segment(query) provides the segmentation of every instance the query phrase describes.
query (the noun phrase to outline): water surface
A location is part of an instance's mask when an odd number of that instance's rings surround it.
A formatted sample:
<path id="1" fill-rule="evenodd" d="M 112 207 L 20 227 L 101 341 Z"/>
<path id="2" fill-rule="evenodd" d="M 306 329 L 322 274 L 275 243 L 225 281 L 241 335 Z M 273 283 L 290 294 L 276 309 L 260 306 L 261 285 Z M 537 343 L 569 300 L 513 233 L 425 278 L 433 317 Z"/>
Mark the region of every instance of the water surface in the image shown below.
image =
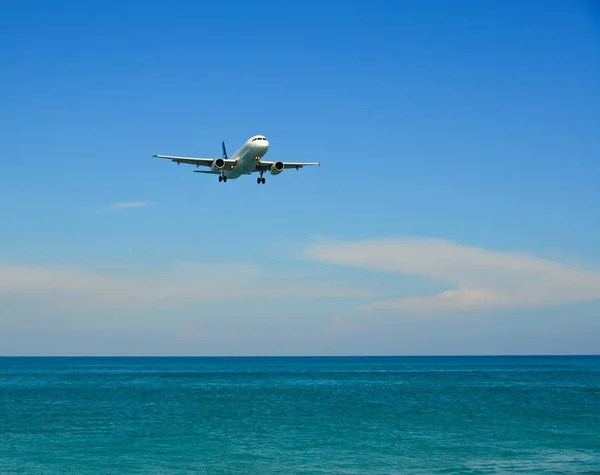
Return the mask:
<path id="1" fill-rule="evenodd" d="M 332 473 L 341 474 L 600 474 L 600 357 L 334 357 L 330 358 L 0 358 L 0 474 L 292 474 Z"/>

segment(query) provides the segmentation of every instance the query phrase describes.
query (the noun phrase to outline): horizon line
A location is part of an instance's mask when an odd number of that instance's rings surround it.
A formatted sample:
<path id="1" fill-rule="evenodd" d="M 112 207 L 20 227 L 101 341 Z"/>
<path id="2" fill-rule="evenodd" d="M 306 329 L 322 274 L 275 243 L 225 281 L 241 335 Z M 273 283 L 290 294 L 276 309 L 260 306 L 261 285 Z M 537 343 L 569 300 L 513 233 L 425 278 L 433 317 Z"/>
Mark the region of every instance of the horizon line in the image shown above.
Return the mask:
<path id="1" fill-rule="evenodd" d="M 579 357 L 590 356 L 599 357 L 600 353 L 556 353 L 558 354 L 528 353 L 518 354 L 433 354 L 429 355 L 417 354 L 395 354 L 391 355 L 381 354 L 368 354 L 364 355 L 358 354 L 354 355 L 350 354 L 346 355 L 0 355 L 0 358 L 426 358 L 439 357 L 443 358 L 456 357 L 467 358 L 471 357 L 475 358 L 488 357 Z"/>

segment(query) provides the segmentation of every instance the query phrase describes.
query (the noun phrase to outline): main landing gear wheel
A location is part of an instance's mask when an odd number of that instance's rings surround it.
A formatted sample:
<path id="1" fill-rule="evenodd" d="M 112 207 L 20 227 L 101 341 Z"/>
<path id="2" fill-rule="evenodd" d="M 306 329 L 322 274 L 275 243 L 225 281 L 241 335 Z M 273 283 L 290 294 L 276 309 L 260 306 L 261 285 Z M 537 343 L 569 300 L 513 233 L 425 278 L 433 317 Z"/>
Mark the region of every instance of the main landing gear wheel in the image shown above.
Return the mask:
<path id="1" fill-rule="evenodd" d="M 219 182 L 225 182 L 227 181 L 227 177 L 225 176 L 219 175 Z"/>
<path id="2" fill-rule="evenodd" d="M 260 183 L 264 184 L 266 180 L 265 179 L 264 177 L 258 177 L 257 180 L 257 184 L 262 184 Z"/>

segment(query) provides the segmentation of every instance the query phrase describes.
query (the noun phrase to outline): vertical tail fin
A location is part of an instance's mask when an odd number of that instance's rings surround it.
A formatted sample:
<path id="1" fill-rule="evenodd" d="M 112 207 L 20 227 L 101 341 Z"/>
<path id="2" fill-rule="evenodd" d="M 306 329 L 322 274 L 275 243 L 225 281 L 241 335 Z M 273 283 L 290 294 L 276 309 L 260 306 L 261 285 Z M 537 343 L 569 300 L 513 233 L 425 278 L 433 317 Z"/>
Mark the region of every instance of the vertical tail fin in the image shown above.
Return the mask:
<path id="1" fill-rule="evenodd" d="M 225 143 L 223 140 L 222 145 L 223 155 L 223 159 L 227 160 L 228 159 Z"/>

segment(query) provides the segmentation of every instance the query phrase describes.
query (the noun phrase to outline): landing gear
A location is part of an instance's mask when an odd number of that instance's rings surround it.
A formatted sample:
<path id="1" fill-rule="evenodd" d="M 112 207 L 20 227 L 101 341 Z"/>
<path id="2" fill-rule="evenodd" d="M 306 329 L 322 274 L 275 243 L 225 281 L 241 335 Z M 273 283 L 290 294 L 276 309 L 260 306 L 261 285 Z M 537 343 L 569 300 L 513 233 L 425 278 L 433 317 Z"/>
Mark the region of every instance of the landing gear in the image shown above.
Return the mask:
<path id="1" fill-rule="evenodd" d="M 227 177 L 223 175 L 219 175 L 219 182 L 225 182 L 227 181 Z"/>
<path id="2" fill-rule="evenodd" d="M 263 171 L 260 172 L 260 177 L 257 178 L 257 184 L 265 184 L 265 178 L 261 175 L 263 175 Z"/>

